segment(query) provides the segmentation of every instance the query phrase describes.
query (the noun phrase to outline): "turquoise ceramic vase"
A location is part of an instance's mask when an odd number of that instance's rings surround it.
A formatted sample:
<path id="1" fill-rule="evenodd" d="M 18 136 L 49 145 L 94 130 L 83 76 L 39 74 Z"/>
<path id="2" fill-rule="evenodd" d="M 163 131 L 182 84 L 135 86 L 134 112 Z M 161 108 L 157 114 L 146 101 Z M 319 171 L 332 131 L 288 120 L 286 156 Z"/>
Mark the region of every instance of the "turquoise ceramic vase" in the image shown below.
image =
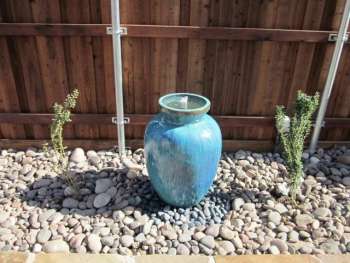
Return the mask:
<path id="1" fill-rule="evenodd" d="M 214 119 L 207 114 L 210 108 L 210 101 L 206 98 L 199 95 L 187 93 L 174 93 L 162 97 L 158 100 L 162 111 L 153 118 L 147 126 L 145 134 L 145 151 L 146 163 L 151 183 L 158 194 L 165 202 L 174 206 L 181 207 L 187 207 L 195 205 L 205 196 L 213 182 L 221 154 L 222 144 L 222 138 L 220 128 Z"/>

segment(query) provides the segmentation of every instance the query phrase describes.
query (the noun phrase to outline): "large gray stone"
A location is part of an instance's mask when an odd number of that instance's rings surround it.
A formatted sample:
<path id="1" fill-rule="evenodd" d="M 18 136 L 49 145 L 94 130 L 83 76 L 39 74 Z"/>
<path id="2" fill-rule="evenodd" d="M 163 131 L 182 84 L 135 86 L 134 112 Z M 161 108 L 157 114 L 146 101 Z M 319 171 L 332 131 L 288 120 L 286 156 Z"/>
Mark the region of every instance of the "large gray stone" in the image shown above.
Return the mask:
<path id="1" fill-rule="evenodd" d="M 66 197 L 63 201 L 62 206 L 65 208 L 77 208 L 79 203 L 78 201 L 72 198 L 68 197 L 67 199 Z"/>
<path id="2" fill-rule="evenodd" d="M 105 193 L 100 193 L 102 194 L 98 194 L 95 198 L 93 204 L 95 208 L 100 208 L 105 206 L 110 202 L 111 198 L 111 196 L 109 194 Z"/>
<path id="3" fill-rule="evenodd" d="M 101 178 L 103 179 L 99 179 L 96 181 L 95 192 L 97 194 L 98 194 L 102 193 L 106 191 L 112 186 L 113 186 L 113 181 L 111 179 L 107 178 Z"/>

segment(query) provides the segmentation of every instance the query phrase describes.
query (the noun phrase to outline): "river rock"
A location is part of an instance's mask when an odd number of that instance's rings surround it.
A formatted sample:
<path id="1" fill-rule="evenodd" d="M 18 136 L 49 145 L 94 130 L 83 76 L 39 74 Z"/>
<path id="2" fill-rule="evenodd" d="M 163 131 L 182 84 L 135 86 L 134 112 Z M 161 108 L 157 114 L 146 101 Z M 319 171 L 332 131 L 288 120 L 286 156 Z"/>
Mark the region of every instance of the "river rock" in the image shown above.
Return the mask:
<path id="1" fill-rule="evenodd" d="M 317 208 L 313 213 L 313 214 L 316 218 L 320 220 L 324 220 L 332 214 L 330 210 L 329 209 L 324 207 L 319 207 L 321 208 Z"/>
<path id="2" fill-rule="evenodd" d="M 107 178 L 101 178 L 103 179 L 99 179 L 96 181 L 95 192 L 97 194 L 98 194 L 102 193 L 106 191 L 113 185 L 113 181 L 111 179 Z"/>
<path id="3" fill-rule="evenodd" d="M 100 193 L 102 194 L 98 194 L 95 198 L 93 204 L 95 208 L 100 208 L 105 206 L 110 202 L 111 198 L 111 196 L 109 194 L 105 193 Z"/>
<path id="4" fill-rule="evenodd" d="M 120 241 L 123 246 L 128 248 L 128 247 L 132 246 L 132 245 L 134 242 L 134 240 L 132 236 L 128 235 L 123 235 L 120 239 Z"/>
<path id="5" fill-rule="evenodd" d="M 281 216 L 278 212 L 273 211 L 271 212 L 270 212 L 268 216 L 268 220 L 276 225 L 279 225 L 281 222 L 282 217 Z"/>
<path id="6" fill-rule="evenodd" d="M 342 183 L 346 186 L 350 186 L 350 177 L 346 177 L 342 178 Z"/>
<path id="7" fill-rule="evenodd" d="M 99 253 L 101 251 L 102 247 L 101 241 L 99 236 L 95 234 L 90 234 L 88 237 L 87 242 L 89 249 L 94 253 Z"/>
<path id="8" fill-rule="evenodd" d="M 218 224 L 214 224 L 209 226 L 208 226 L 205 232 L 206 235 L 211 235 L 209 236 L 217 237 L 219 235 L 220 227 L 222 227 Z"/>
<path id="9" fill-rule="evenodd" d="M 242 207 L 245 203 L 244 199 L 240 198 L 237 198 L 233 200 L 232 205 L 233 209 L 237 211 Z"/>
<path id="10" fill-rule="evenodd" d="M 86 158 L 84 150 L 81 148 L 76 148 L 76 150 L 75 148 L 71 154 L 70 159 L 70 161 L 77 163 L 80 163 L 86 161 Z"/>
<path id="11" fill-rule="evenodd" d="M 310 215 L 306 214 L 300 214 L 295 217 L 295 221 L 297 225 L 297 226 L 302 227 L 307 227 L 307 225 L 312 224 L 313 220 L 313 219 Z"/>
<path id="12" fill-rule="evenodd" d="M 215 241 L 213 237 L 211 236 L 204 236 L 204 237 L 200 239 L 200 243 L 209 248 L 212 249 L 215 247 Z"/>
<path id="13" fill-rule="evenodd" d="M 72 198 L 68 197 L 67 199 L 66 197 L 63 201 L 62 206 L 65 208 L 77 208 L 79 203 L 78 201 Z"/>
<path id="14" fill-rule="evenodd" d="M 53 240 L 45 243 L 43 247 L 43 251 L 49 253 L 65 252 L 69 252 L 69 246 L 65 241 L 61 240 Z"/>
<path id="15" fill-rule="evenodd" d="M 234 239 L 235 235 L 235 232 L 229 229 L 227 226 L 223 225 L 220 229 L 220 235 L 223 239 L 230 240 Z"/>
<path id="16" fill-rule="evenodd" d="M 50 238 L 52 234 L 51 234 L 50 230 L 46 229 L 43 229 L 39 231 L 36 238 L 38 243 L 43 243 L 47 242 Z"/>
<path id="17" fill-rule="evenodd" d="M 190 253 L 190 251 L 188 247 L 183 244 L 179 244 L 177 247 L 177 254 L 180 255 L 189 255 Z"/>
<path id="18" fill-rule="evenodd" d="M 320 248 L 325 251 L 326 254 L 341 254 L 341 250 L 339 248 L 339 243 L 333 240 L 328 240 L 320 245 Z"/>

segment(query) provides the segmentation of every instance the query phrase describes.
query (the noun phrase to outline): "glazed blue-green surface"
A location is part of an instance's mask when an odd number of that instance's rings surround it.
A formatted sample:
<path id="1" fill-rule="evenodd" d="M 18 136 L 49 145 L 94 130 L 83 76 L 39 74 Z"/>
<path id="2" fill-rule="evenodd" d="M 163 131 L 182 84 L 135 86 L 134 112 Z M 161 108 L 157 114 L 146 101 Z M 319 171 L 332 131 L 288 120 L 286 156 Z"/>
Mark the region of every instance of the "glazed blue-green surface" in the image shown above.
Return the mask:
<path id="1" fill-rule="evenodd" d="M 145 149 L 146 163 L 151 182 L 156 191 L 163 200 L 172 205 L 180 207 L 188 207 L 197 204 L 204 196 L 208 191 L 214 179 L 221 154 L 222 140 L 220 128 L 212 117 L 204 113 L 197 113 L 200 111 L 187 112 L 183 115 L 180 110 L 176 112 L 167 110 L 156 115 L 147 126 L 145 134 Z"/>

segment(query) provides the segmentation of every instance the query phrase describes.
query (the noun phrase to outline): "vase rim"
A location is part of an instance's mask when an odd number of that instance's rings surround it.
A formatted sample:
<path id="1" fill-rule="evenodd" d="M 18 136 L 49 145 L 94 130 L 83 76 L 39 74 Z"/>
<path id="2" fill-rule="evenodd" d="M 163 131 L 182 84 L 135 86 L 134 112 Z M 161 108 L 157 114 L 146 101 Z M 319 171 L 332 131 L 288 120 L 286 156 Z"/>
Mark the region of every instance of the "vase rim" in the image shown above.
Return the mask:
<path id="1" fill-rule="evenodd" d="M 193 115 L 204 114 L 208 112 L 210 108 L 211 104 L 209 100 L 205 97 L 197 94 L 191 93 L 171 93 L 160 97 L 159 102 L 162 111 L 175 113 L 189 115 Z M 187 103 L 191 106 L 188 108 L 180 107 L 181 103 L 179 99 L 187 97 Z"/>

